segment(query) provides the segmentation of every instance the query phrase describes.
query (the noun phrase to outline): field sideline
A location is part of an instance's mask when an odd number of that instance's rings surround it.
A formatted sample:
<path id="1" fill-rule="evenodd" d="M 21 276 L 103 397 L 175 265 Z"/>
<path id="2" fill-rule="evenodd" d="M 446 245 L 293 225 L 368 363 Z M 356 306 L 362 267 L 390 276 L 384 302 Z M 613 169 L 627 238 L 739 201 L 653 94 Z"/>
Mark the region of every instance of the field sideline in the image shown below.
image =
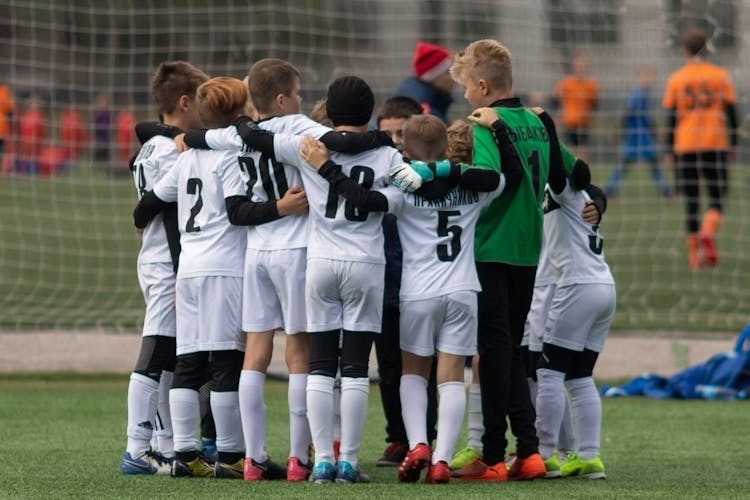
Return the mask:
<path id="1" fill-rule="evenodd" d="M 320 485 L 273 482 L 258 484 L 208 479 L 175 479 L 168 477 L 123 477 L 118 468 L 125 442 L 127 376 L 57 375 L 0 375 L 0 441 L 4 444 L 0 459 L 0 498 L 26 499 L 37 498 L 228 498 L 249 497 L 315 499 L 323 496 L 364 499 L 417 497 L 424 498 L 586 498 L 609 499 L 632 498 L 746 498 L 750 480 L 746 470 L 747 440 L 737 436 L 746 429 L 747 402 L 659 401 L 640 399 L 610 399 L 603 402 L 602 452 L 608 475 L 606 481 L 556 480 L 501 484 L 399 485 L 394 468 L 376 468 L 373 463 L 382 450 L 383 420 L 377 387 L 371 386 L 369 412 L 361 455 L 362 467 L 373 477 L 370 485 Z M 288 444 L 285 385 L 279 381 L 267 384 L 269 451 L 274 458 L 284 460 Z"/>

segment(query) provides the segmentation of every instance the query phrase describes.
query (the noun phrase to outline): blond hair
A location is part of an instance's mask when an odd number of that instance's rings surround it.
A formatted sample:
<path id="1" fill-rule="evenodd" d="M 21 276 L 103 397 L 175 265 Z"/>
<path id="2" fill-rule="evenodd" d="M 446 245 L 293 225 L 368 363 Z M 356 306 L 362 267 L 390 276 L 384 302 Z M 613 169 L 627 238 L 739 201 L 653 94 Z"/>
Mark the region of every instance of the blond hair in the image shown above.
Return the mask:
<path id="1" fill-rule="evenodd" d="M 200 86 L 197 91 L 197 96 L 201 117 L 205 125 L 212 127 L 224 127 L 230 125 L 239 115 L 243 114 L 248 98 L 247 86 L 239 79 L 228 77 L 217 77 L 209 80 Z"/>
<path id="2" fill-rule="evenodd" d="M 403 129 L 403 136 L 404 150 L 408 152 L 412 159 L 424 161 L 436 161 L 444 158 L 447 146 L 447 136 L 445 124 L 439 119 L 432 115 L 413 115 L 406 120 Z"/>
<path id="3" fill-rule="evenodd" d="M 451 162 L 458 163 L 466 163 L 470 164 L 472 162 L 473 148 L 473 129 L 469 122 L 462 120 L 456 120 L 447 128 L 447 143 L 446 156 Z"/>
<path id="4" fill-rule="evenodd" d="M 453 79 L 458 82 L 465 77 L 474 80 L 485 79 L 491 88 L 500 92 L 508 92 L 512 91 L 513 80 L 512 75 L 511 54 L 509 50 L 498 41 L 490 39 L 483 39 L 471 43 L 466 48 L 455 55 L 453 64 L 450 69 L 450 73 Z"/>

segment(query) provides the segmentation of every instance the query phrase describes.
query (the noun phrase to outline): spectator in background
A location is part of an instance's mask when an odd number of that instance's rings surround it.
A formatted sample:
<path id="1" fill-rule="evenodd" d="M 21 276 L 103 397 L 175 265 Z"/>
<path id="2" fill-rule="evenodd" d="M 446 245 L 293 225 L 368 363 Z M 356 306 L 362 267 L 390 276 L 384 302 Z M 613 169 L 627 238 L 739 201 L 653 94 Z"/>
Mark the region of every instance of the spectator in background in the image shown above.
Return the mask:
<path id="1" fill-rule="evenodd" d="M 593 113 L 597 109 L 599 102 L 599 84 L 594 78 L 589 76 L 587 59 L 581 54 L 576 54 L 571 61 L 571 74 L 564 77 L 555 85 L 554 91 L 555 97 L 559 103 L 562 114 L 562 121 L 565 131 L 565 143 L 573 148 L 576 155 L 584 161 L 588 161 L 588 147 L 590 140 L 590 131 Z"/>
<path id="2" fill-rule="evenodd" d="M 99 94 L 96 98 L 91 120 L 93 124 L 94 152 L 94 161 L 108 163 L 110 158 L 112 131 L 114 119 L 114 113 L 110 106 L 109 97 L 105 94 Z"/>
<path id="3" fill-rule="evenodd" d="M 623 123 L 624 130 L 621 162 L 615 168 L 605 188 L 606 196 L 614 196 L 619 193 L 620 183 L 632 165 L 640 159 L 650 164 L 652 178 L 660 197 L 670 197 L 670 189 L 659 168 L 657 150 L 656 131 L 651 116 L 651 105 L 650 92 L 653 85 L 654 71 L 650 66 L 641 66 L 637 74 L 637 83 L 628 96 Z"/>
<path id="4" fill-rule="evenodd" d="M 60 117 L 59 121 L 59 125 L 61 140 L 61 145 L 63 150 L 64 156 L 67 160 L 74 161 L 78 159 L 85 148 L 88 139 L 87 135 L 80 112 L 73 107 L 69 107 Z"/>
<path id="5" fill-rule="evenodd" d="M 662 104 L 669 114 L 668 132 L 669 160 L 675 162 L 679 189 L 684 193 L 689 264 L 691 269 L 717 265 L 718 259 L 715 237 L 722 222 L 722 215 L 728 188 L 728 162 L 731 158 L 737 145 L 737 126 L 736 95 L 729 71 L 705 60 L 707 53 L 705 31 L 699 28 L 690 28 L 684 34 L 682 40 L 682 51 L 687 63 L 670 76 L 667 82 Z M 710 201 L 699 228 L 700 181 L 702 177 L 710 194 Z"/>
<path id="6" fill-rule="evenodd" d="M 116 118 L 116 159 L 119 164 L 127 165 L 131 156 L 137 147 L 137 142 L 134 130 L 136 122 L 134 114 L 128 109 L 123 109 L 118 114 Z"/>
<path id="7" fill-rule="evenodd" d="M 455 84 L 448 71 L 452 62 L 452 57 L 448 50 L 441 46 L 419 41 L 416 46 L 413 56 L 413 71 L 414 75 L 404 80 L 395 93 L 396 96 L 404 96 L 413 98 L 422 106 L 424 113 L 435 115 L 447 124 L 447 111 L 453 101 L 452 94 Z"/>
<path id="8" fill-rule="evenodd" d="M 60 142 L 47 145 L 42 148 L 38 164 L 38 175 L 43 176 L 52 176 L 70 168 L 74 165 L 85 147 L 87 140 L 87 136 L 80 113 L 73 107 L 69 107 L 60 116 L 58 125 L 60 136 Z"/>
<path id="9" fill-rule="evenodd" d="M 22 114 L 19 121 L 19 138 L 17 154 L 13 170 L 19 172 L 33 174 L 38 173 L 39 167 L 39 163 L 44 146 L 46 131 L 46 118 L 42 109 L 42 102 L 40 98 L 32 95 L 28 100 L 28 104 L 26 110 Z"/>
<path id="10" fill-rule="evenodd" d="M 9 86 L 5 84 L 0 84 L 0 165 L 3 161 L 3 156 L 7 144 L 9 143 L 11 135 L 11 117 L 14 110 L 14 103 L 12 93 Z"/>

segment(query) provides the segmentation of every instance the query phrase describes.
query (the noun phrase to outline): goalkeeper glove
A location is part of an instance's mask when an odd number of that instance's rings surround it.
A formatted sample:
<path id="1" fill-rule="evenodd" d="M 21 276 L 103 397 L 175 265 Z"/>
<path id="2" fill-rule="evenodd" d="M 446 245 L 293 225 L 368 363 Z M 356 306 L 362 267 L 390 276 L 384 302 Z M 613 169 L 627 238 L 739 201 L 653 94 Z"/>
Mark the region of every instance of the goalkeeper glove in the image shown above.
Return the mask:
<path id="1" fill-rule="evenodd" d="M 391 167 L 390 172 L 391 183 L 404 192 L 413 192 L 420 188 L 423 183 L 422 177 L 407 163 L 403 163 Z"/>

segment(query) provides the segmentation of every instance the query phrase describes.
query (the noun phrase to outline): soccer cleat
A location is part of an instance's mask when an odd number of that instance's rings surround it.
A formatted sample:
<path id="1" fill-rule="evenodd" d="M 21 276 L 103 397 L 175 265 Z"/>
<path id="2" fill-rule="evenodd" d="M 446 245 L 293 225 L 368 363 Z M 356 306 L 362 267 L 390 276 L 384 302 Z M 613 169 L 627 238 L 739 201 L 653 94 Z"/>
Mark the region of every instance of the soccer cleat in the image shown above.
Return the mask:
<path id="1" fill-rule="evenodd" d="M 269 458 L 260 463 L 251 458 L 246 458 L 244 462 L 244 472 L 243 477 L 245 481 L 275 480 L 287 478 L 287 472 L 286 468 L 274 462 Z"/>
<path id="2" fill-rule="evenodd" d="M 452 459 L 450 464 L 450 468 L 455 470 L 463 468 L 471 464 L 477 460 L 481 460 L 481 455 L 475 448 L 468 446 L 455 453 Z"/>
<path id="3" fill-rule="evenodd" d="M 330 462 L 319 462 L 314 465 L 310 474 L 309 481 L 318 484 L 322 484 L 334 482 L 336 478 L 336 469 Z"/>
<path id="4" fill-rule="evenodd" d="M 590 460 L 583 460 L 575 454 L 570 454 L 567 459 L 560 467 L 561 477 L 573 477 L 589 479 L 605 479 L 606 475 L 604 471 L 604 466 L 599 454 Z"/>
<path id="5" fill-rule="evenodd" d="M 408 451 L 398 470 L 398 478 L 400 482 L 411 483 L 417 482 L 420 477 L 421 470 L 430 464 L 431 454 L 430 448 L 425 443 L 418 443 L 413 449 Z"/>
<path id="6" fill-rule="evenodd" d="M 436 463 L 431 465 L 426 476 L 425 481 L 428 484 L 444 484 L 449 483 L 451 477 L 451 473 L 450 469 L 448 465 L 445 461 L 439 461 Z"/>
<path id="7" fill-rule="evenodd" d="M 376 462 L 376 466 L 399 466 L 403 461 L 409 449 L 408 444 L 403 442 L 391 442 L 386 447 L 382 455 Z"/>
<path id="8" fill-rule="evenodd" d="M 171 473 L 171 477 L 210 477 L 214 475 L 214 469 L 212 465 L 206 457 L 200 454 L 198 454 L 194 459 L 187 461 L 176 459 L 178 458 L 173 459 Z"/>
<path id="9" fill-rule="evenodd" d="M 548 459 L 544 461 L 546 471 L 545 478 L 551 479 L 552 478 L 557 478 L 561 477 L 561 473 L 560 468 L 561 467 L 560 460 L 557 453 L 553 453 Z"/>
<path id="10" fill-rule="evenodd" d="M 336 475 L 335 479 L 336 483 L 342 483 L 346 484 L 355 483 L 369 483 L 370 479 L 368 475 L 364 473 L 357 467 L 352 466 L 349 462 L 340 460 L 337 464 L 335 473 Z"/>
<path id="11" fill-rule="evenodd" d="M 481 460 L 476 461 L 460 470 L 452 471 L 451 476 L 455 479 L 466 481 L 501 482 L 508 481 L 508 472 L 506 464 L 502 461 L 490 466 L 486 464 Z"/>
<path id="12" fill-rule="evenodd" d="M 244 470 L 244 458 L 241 458 L 233 463 L 224 463 L 219 461 L 215 462 L 214 469 L 214 477 L 218 478 L 233 479 L 243 479 Z"/>
<path id="13" fill-rule="evenodd" d="M 508 470 L 508 476 L 510 480 L 532 480 L 546 477 L 546 469 L 544 461 L 539 453 L 535 453 L 525 458 L 517 457 L 510 468 Z"/>
<path id="14" fill-rule="evenodd" d="M 700 266 L 698 237 L 694 234 L 690 234 L 686 239 L 686 244 L 688 251 L 688 255 L 689 265 L 692 270 L 697 270 Z"/>
<path id="15" fill-rule="evenodd" d="M 717 248 L 715 244 L 714 239 L 711 235 L 701 234 L 699 238 L 700 245 L 703 252 L 703 258 L 700 265 L 712 266 L 716 266 L 718 262 L 718 253 Z"/>
<path id="16" fill-rule="evenodd" d="M 286 480 L 292 482 L 307 481 L 310 476 L 312 467 L 311 462 L 304 464 L 296 457 L 290 457 L 287 462 Z"/>
<path id="17" fill-rule="evenodd" d="M 131 457 L 130 453 L 126 451 L 123 456 L 120 467 L 121 471 L 125 474 L 132 475 L 166 475 L 170 474 L 171 468 L 171 460 L 158 452 L 149 450 L 139 457 L 135 458 Z"/>

